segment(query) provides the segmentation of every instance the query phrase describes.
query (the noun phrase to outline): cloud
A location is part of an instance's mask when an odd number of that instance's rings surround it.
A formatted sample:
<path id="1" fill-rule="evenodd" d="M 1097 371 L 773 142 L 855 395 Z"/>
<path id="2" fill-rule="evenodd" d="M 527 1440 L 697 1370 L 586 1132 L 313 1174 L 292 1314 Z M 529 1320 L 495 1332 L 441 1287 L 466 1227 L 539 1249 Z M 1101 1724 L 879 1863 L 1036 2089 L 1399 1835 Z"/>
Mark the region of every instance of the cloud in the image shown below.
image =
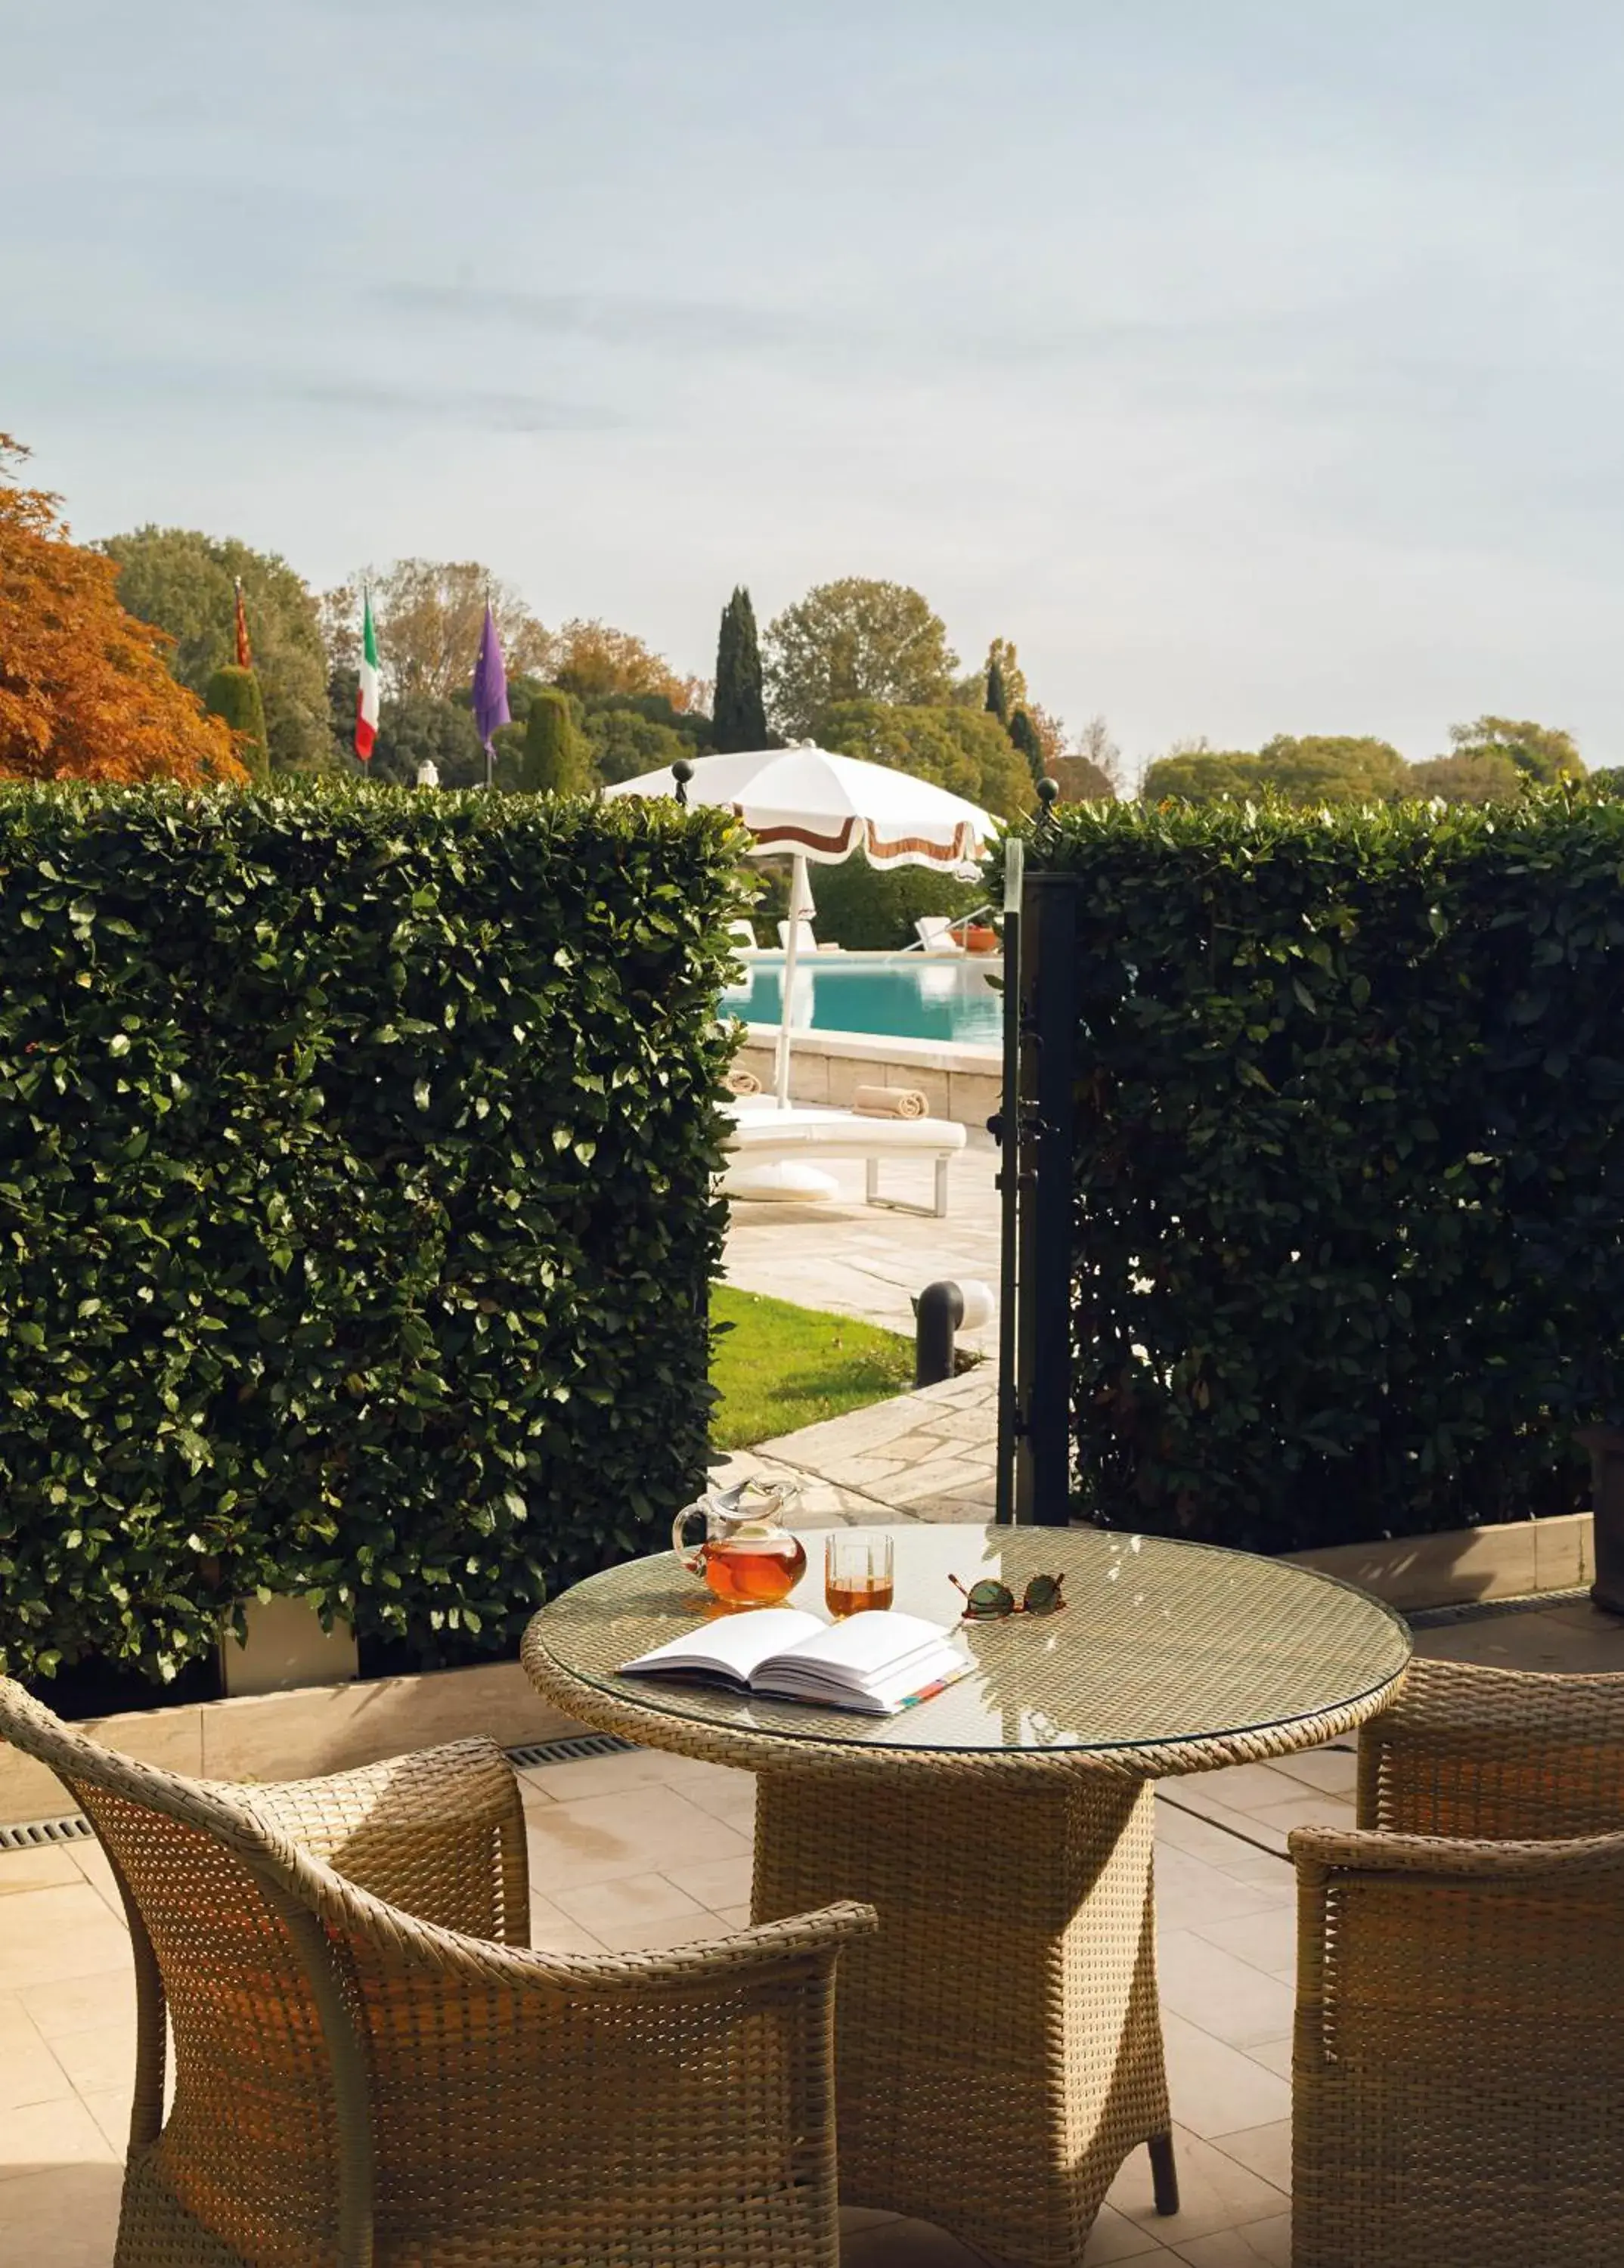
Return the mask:
<path id="1" fill-rule="evenodd" d="M 827 320 L 782 309 L 734 303 L 675 299 L 656 295 L 535 291 L 472 284 L 397 282 L 379 286 L 373 296 L 380 306 L 404 314 L 459 319 L 534 331 L 561 342 L 738 350 L 793 346 L 828 335 Z"/>
<path id="2" fill-rule="evenodd" d="M 147 358 L 90 361 L 81 357 L 72 376 L 75 394 L 94 399 L 193 403 L 203 399 L 227 421 L 240 423 L 244 409 L 309 409 L 402 423 L 423 423 L 444 428 L 520 434 L 610 430 L 623 420 L 607 406 L 538 394 L 490 389 L 456 383 L 412 382 L 329 375 L 317 370 L 191 361 L 182 364 Z"/>
<path id="3" fill-rule="evenodd" d="M 621 422 L 607 408 L 543 396 L 453 386 L 410 385 L 260 373 L 255 382 L 259 389 L 273 398 L 342 410 L 348 409 L 403 419 L 454 423 L 462 426 L 516 433 L 608 429 Z"/>

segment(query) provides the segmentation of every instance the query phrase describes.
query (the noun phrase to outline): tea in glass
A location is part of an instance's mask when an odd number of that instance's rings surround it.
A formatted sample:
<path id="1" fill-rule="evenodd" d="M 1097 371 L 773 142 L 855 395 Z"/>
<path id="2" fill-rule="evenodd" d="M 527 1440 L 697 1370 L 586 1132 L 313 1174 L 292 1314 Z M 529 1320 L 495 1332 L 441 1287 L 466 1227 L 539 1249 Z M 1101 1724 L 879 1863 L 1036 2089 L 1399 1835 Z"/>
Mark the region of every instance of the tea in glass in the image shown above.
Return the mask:
<path id="1" fill-rule="evenodd" d="M 838 1620 L 858 1612 L 890 1609 L 894 1599 L 893 1543 L 890 1535 L 866 1535 L 848 1532 L 830 1534 L 825 1543 L 825 1599 L 830 1614 Z"/>

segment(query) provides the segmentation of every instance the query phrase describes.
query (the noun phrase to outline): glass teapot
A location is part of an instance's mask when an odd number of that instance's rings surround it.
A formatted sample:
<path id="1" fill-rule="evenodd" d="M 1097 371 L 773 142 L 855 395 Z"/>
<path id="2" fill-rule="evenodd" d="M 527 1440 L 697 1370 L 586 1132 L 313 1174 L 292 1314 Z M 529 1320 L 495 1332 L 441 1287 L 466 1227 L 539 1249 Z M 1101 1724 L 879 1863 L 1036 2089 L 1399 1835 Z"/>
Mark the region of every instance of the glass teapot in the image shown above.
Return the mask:
<path id="1" fill-rule="evenodd" d="M 731 1608 L 781 1604 L 806 1570 L 806 1553 L 800 1541 L 783 1528 L 782 1519 L 796 1500 L 797 1491 L 790 1485 L 749 1480 L 726 1491 L 713 1490 L 676 1516 L 672 1533 L 673 1548 L 686 1572 L 702 1577 L 714 1597 Z M 689 1523 L 699 1516 L 705 1521 L 705 1538 L 690 1550 L 685 1538 Z"/>

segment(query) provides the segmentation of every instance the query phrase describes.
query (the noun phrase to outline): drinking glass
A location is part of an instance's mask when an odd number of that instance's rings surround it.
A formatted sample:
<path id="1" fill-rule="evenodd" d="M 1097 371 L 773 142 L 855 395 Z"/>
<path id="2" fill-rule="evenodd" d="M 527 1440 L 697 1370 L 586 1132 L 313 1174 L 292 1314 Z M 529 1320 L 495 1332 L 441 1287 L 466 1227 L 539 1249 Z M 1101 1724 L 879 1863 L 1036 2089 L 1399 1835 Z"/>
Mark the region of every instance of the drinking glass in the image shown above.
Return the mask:
<path id="1" fill-rule="evenodd" d="M 834 1532 L 827 1537 L 825 1557 L 825 1597 L 829 1612 L 838 1620 L 860 1611 L 890 1609 L 892 1604 L 894 1587 L 892 1539 L 889 1534 L 866 1535 L 860 1532 Z"/>

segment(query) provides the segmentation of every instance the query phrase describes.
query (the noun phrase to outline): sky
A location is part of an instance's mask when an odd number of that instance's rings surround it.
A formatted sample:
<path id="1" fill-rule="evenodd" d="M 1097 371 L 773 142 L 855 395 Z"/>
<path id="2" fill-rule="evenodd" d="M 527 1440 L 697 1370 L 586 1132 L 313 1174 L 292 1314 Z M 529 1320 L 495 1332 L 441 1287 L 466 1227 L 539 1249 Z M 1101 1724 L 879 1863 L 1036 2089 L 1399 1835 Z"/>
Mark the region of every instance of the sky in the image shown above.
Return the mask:
<path id="1" fill-rule="evenodd" d="M 483 559 L 547 622 L 597 615 L 643 636 L 683 673 L 711 674 L 720 608 L 742 581 L 763 622 L 820 580 L 887 577 L 922 589 L 969 666 L 995 635 L 1015 639 L 1034 696 L 1076 727 L 1102 712 L 1133 768 L 1180 739 L 1251 748 L 1274 733 L 1378 733 L 1414 759 L 1441 752 L 1451 724 L 1491 711 L 1571 728 L 1590 763 L 1624 763 L 1624 12 L 1569 0 L 290 0 L 236 11 L 183 0 L 36 0 L 8 13 L 0 73 L 0 425 L 27 443 L 83 541 L 146 522 L 196 526 L 282 553 L 317 588 L 401 556 Z"/>

